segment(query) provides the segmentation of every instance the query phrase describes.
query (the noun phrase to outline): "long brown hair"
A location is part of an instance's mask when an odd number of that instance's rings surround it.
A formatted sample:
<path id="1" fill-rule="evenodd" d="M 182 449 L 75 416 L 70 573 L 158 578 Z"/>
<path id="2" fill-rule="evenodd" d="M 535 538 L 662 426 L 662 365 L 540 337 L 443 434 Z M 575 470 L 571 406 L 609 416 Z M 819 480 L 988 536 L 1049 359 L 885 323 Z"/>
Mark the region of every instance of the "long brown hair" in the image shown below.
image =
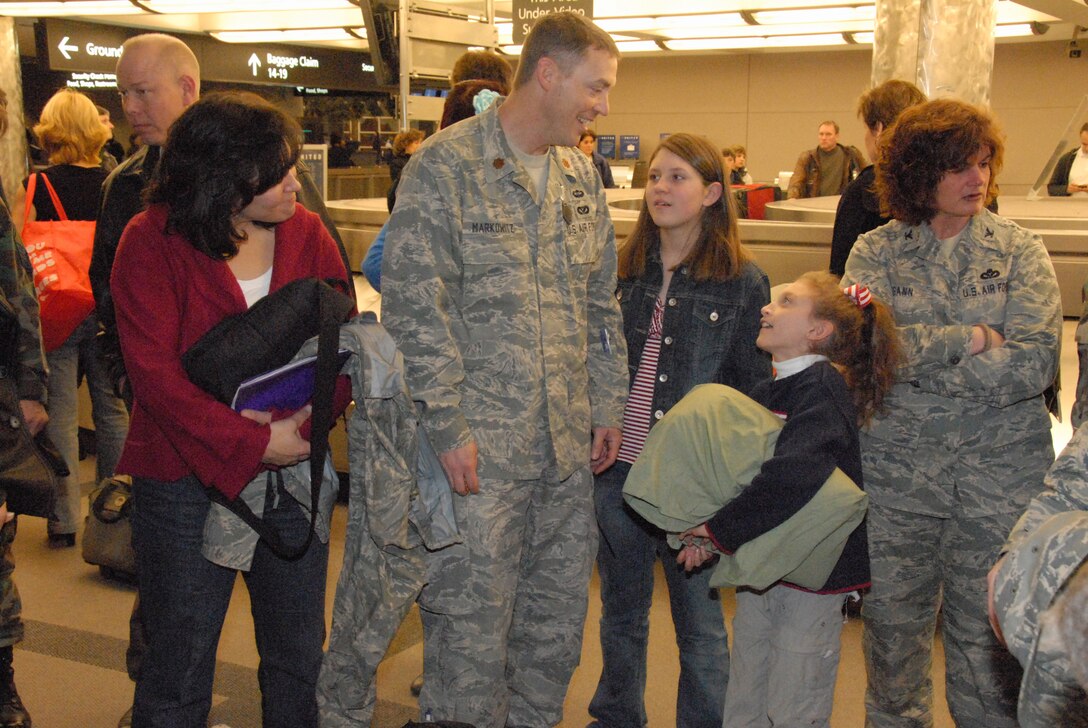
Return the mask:
<path id="1" fill-rule="evenodd" d="M 752 260 L 752 255 L 740 241 L 736 212 L 728 183 L 725 179 L 720 152 L 707 138 L 685 133 L 671 135 L 661 142 L 651 157 L 651 162 L 663 150 L 669 151 L 689 164 L 700 176 L 705 186 L 717 182 L 723 186 L 721 198 L 715 203 L 702 209 L 699 237 L 682 264 L 689 267 L 693 279 L 697 281 L 715 280 L 722 281 L 737 277 L 744 265 Z M 645 273 L 648 260 L 653 252 L 660 250 L 660 232 L 649 213 L 648 206 L 644 197 L 636 225 L 618 254 L 618 274 L 621 279 L 637 278 Z"/>
<path id="2" fill-rule="evenodd" d="M 859 307 L 852 298 L 844 294 L 837 277 L 823 271 L 803 273 L 798 280 L 808 286 L 813 293 L 813 317 L 832 323 L 833 333 L 813 346 L 814 353 L 825 355 L 838 367 L 852 393 L 860 425 L 868 424 L 873 415 L 881 411 L 885 397 L 895 383 L 895 373 L 901 357 L 899 341 L 893 314 L 888 306 L 874 296 L 865 307 Z"/>

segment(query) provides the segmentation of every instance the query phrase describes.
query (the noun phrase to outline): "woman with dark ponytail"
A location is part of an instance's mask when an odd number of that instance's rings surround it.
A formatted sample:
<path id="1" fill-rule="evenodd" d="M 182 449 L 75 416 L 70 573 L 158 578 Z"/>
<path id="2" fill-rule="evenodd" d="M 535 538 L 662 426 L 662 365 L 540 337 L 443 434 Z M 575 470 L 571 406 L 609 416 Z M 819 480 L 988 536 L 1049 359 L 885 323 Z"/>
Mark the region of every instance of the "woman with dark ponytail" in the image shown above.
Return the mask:
<path id="1" fill-rule="evenodd" d="M 774 378 L 756 385 L 749 396 L 785 420 L 773 454 L 747 488 L 706 523 L 680 535 L 686 545 L 676 560 L 690 571 L 711 558 L 708 540 L 721 552 L 730 553 L 783 523 L 810 501 L 837 467 L 863 488 L 859 430 L 880 408 L 894 381 L 900 351 L 891 311 L 861 284 L 842 289 L 834 275 L 812 271 L 773 293 L 772 302 L 762 309 L 756 346 L 772 355 Z M 761 592 L 738 588 L 730 675 L 726 692 L 724 728 L 757 725 L 828 725 L 832 706 L 845 601 L 870 585 L 866 528 L 863 522 L 850 536 L 840 558 L 822 588 L 813 591 L 782 581 Z"/>

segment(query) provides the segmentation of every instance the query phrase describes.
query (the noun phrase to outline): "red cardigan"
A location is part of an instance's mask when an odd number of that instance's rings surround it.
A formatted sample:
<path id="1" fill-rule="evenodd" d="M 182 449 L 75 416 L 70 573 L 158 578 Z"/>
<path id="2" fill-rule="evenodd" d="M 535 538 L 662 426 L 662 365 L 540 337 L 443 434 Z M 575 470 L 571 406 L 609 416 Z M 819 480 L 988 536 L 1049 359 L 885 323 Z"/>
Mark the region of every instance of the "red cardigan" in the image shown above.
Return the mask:
<path id="1" fill-rule="evenodd" d="M 247 310 L 239 284 L 225 262 L 216 261 L 201 253 L 178 234 L 165 235 L 166 207 L 156 204 L 133 218 L 122 235 L 111 276 L 119 337 L 135 397 L 130 428 L 117 470 L 121 473 L 171 482 L 191 474 L 233 499 L 262 468 L 261 460 L 270 438 L 269 428 L 242 417 L 190 382 L 181 365 L 180 356 L 215 325 L 228 316 Z M 294 216 L 277 226 L 270 291 L 301 277 L 337 278 L 350 282 L 337 248 L 318 216 L 297 205 Z"/>

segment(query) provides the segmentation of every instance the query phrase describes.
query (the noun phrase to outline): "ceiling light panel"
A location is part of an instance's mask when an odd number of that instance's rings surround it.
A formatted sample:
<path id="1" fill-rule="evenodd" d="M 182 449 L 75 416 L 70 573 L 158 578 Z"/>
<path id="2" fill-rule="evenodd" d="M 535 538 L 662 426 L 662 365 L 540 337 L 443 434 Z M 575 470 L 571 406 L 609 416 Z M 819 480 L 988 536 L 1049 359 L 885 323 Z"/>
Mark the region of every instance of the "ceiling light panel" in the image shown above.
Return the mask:
<path id="1" fill-rule="evenodd" d="M 355 40 L 365 36 L 365 28 L 353 28 L 351 32 L 344 28 L 312 28 L 271 31 L 266 30 L 252 31 L 236 31 L 214 32 L 209 35 L 223 42 L 230 43 L 275 43 L 279 42 L 290 43 L 328 41 Z"/>
<path id="2" fill-rule="evenodd" d="M 645 31 L 654 26 L 656 18 L 641 16 L 639 17 L 615 18 L 595 18 L 594 23 L 599 27 L 609 33 L 631 31 Z"/>
<path id="3" fill-rule="evenodd" d="M 595 20 L 601 18 L 640 16 L 655 16 L 683 14 L 707 14 L 744 11 L 755 12 L 770 10 L 840 7 L 873 6 L 874 0 L 685 0 L 681 3 L 676 0 L 594 0 L 593 11 Z M 498 1 L 496 5 L 497 12 L 509 11 L 510 3 Z"/>
<path id="4" fill-rule="evenodd" d="M 875 18 L 875 5 L 855 7 L 839 7 L 760 11 L 752 13 L 753 19 L 761 25 L 798 24 L 861 21 L 872 23 Z"/>
<path id="5" fill-rule="evenodd" d="M 996 25 L 994 32 L 994 38 L 1024 37 L 1034 35 L 1031 24 L 1029 23 L 1017 23 L 1015 24 Z"/>
<path id="6" fill-rule="evenodd" d="M 788 48 L 801 47 L 846 45 L 847 41 L 841 33 L 832 33 L 828 34 L 767 36 L 767 46 L 775 48 Z"/>
<path id="7" fill-rule="evenodd" d="M 1007 0 L 997 2 L 997 24 L 1029 23 L 1035 21 L 1051 23 L 1062 22 L 1059 18 Z"/>
<path id="8" fill-rule="evenodd" d="M 677 51 L 694 50 L 723 50 L 764 48 L 766 44 L 766 39 L 762 37 L 735 37 L 733 38 L 710 38 L 679 40 L 670 40 L 663 43 L 667 49 Z"/>
<path id="9" fill-rule="evenodd" d="M 781 48 L 846 45 L 846 39 L 839 33 L 792 35 L 758 37 L 708 38 L 664 41 L 664 45 L 670 50 L 682 51 L 719 50 L 746 50 L 766 48 Z"/>
<path id="10" fill-rule="evenodd" d="M 617 47 L 621 53 L 648 52 L 659 52 L 663 50 L 656 41 L 637 40 L 635 41 L 620 41 L 616 43 Z"/>
<path id="11" fill-rule="evenodd" d="M 310 13 L 301 13 L 297 11 L 271 10 L 256 12 L 224 12 L 200 15 L 200 29 L 209 32 L 268 30 L 311 28 L 352 27 L 362 24 L 362 14 L 358 8 L 343 10 L 327 10 Z M 168 19 L 179 16 L 158 16 Z"/>
<path id="12" fill-rule="evenodd" d="M 192 14 L 230 12 L 252 12 L 286 10 L 292 10 L 300 13 L 324 10 L 359 9 L 358 4 L 347 0 L 290 0 L 140 0 L 141 4 L 155 12 L 167 14 Z"/>
<path id="13" fill-rule="evenodd" d="M 694 29 L 660 31 L 662 36 L 671 39 L 686 39 L 724 37 L 748 37 L 778 35 L 814 35 L 871 31 L 874 24 L 870 21 L 850 21 L 834 23 L 801 23 L 793 25 L 778 25 L 768 26 L 752 25 L 717 28 L 706 27 Z"/>
<path id="14" fill-rule="evenodd" d="M 126 0 L 82 0 L 66 2 L 5 2 L 0 5 L 0 15 L 12 17 L 43 17 L 76 16 L 136 15 L 144 12 Z"/>

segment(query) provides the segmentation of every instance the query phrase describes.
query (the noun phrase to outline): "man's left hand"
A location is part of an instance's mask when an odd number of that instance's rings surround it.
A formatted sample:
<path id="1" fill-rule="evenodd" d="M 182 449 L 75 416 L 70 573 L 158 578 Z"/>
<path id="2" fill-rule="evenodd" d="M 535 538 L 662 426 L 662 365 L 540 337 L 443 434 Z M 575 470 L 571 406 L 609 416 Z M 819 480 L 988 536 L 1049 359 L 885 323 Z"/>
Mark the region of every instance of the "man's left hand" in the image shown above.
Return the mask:
<path id="1" fill-rule="evenodd" d="M 621 429 L 617 428 L 599 427 L 593 429 L 593 436 L 591 452 L 591 468 L 594 475 L 600 474 L 607 469 L 616 461 L 622 439 Z"/>
<path id="2" fill-rule="evenodd" d="M 22 416 L 31 434 L 35 436 L 44 428 L 49 419 L 46 409 L 41 402 L 34 400 L 20 400 L 19 403 Z"/>

